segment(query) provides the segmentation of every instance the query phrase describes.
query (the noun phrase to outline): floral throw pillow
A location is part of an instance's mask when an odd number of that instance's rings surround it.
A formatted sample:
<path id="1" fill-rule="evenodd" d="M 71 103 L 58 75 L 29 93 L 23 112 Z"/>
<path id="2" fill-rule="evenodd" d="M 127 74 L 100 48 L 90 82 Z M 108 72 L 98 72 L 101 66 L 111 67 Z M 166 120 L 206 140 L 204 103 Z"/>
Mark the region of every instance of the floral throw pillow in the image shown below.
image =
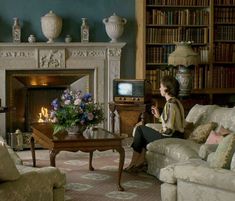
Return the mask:
<path id="1" fill-rule="evenodd" d="M 230 167 L 231 162 L 233 155 L 235 151 L 235 134 L 233 133 L 231 133 L 223 138 L 221 142 L 219 144 L 217 148 L 215 153 L 214 154 L 212 159 L 210 159 L 210 166 L 212 167 L 229 169 Z"/>
<path id="2" fill-rule="evenodd" d="M 217 125 L 217 123 L 213 122 L 208 122 L 210 123 L 203 124 L 196 127 L 190 135 L 188 139 L 192 140 L 198 143 L 205 143 L 211 131 L 215 129 Z"/>

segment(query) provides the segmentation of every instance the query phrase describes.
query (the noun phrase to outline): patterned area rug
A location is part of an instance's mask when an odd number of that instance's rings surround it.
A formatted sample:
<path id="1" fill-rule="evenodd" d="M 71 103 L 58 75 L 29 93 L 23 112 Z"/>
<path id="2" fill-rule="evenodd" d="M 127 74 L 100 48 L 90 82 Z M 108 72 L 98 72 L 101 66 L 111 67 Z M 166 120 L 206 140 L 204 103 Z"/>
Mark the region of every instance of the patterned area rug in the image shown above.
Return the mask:
<path id="1" fill-rule="evenodd" d="M 56 158 L 56 165 L 61 171 L 66 173 L 67 182 L 66 187 L 66 193 L 65 200 L 68 201 L 112 201 L 123 201 L 127 200 L 134 201 L 154 201 L 152 200 L 160 201 L 160 182 L 154 177 L 149 175 L 144 172 L 138 173 L 129 173 L 123 172 L 121 180 L 122 185 L 126 191 L 121 192 L 117 190 L 117 182 L 118 178 L 117 176 L 119 160 L 119 154 L 111 150 L 110 151 L 98 152 L 99 151 L 94 152 L 93 163 L 94 171 L 89 171 L 89 154 L 81 152 L 68 152 L 64 151 L 59 153 Z M 37 149 L 36 152 L 36 161 L 37 167 L 49 166 L 49 151 Z M 31 152 L 27 149 L 26 151 L 17 152 L 23 161 L 24 165 L 32 166 Z M 128 145 L 124 146 L 126 154 L 124 168 L 129 164 L 132 151 Z"/>

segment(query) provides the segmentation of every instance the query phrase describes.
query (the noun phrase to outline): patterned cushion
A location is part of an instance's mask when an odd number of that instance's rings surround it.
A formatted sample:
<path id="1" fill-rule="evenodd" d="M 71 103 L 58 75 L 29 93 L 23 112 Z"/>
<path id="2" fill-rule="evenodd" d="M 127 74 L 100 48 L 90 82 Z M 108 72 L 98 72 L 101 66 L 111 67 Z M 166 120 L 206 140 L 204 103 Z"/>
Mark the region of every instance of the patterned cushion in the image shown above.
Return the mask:
<path id="1" fill-rule="evenodd" d="M 230 169 L 234 171 L 235 171 L 235 151 L 234 153 L 231 160 Z"/>
<path id="2" fill-rule="evenodd" d="M 230 168 L 231 161 L 235 150 L 235 134 L 233 133 L 224 137 L 222 141 L 220 142 L 216 151 L 213 156 L 213 158 L 211 158 L 209 162 L 212 167 L 221 168 L 231 169 Z"/>
<path id="3" fill-rule="evenodd" d="M 0 156 L 1 160 L 0 167 L 0 182 L 4 181 L 15 180 L 19 178 L 20 176 L 20 175 L 13 161 L 10 156 L 10 155 L 4 143 L 5 142 L 0 142 Z"/>
<path id="4" fill-rule="evenodd" d="M 192 122 L 187 122 L 186 120 L 185 124 L 184 133 L 184 139 L 188 139 L 190 135 L 193 131 L 195 128 L 195 124 Z"/>
<path id="5" fill-rule="evenodd" d="M 194 141 L 198 143 L 204 143 L 212 130 L 216 128 L 217 124 L 213 122 L 209 122 L 211 123 L 208 123 L 200 125 L 194 129 L 194 130 L 189 137 L 189 139 Z"/>

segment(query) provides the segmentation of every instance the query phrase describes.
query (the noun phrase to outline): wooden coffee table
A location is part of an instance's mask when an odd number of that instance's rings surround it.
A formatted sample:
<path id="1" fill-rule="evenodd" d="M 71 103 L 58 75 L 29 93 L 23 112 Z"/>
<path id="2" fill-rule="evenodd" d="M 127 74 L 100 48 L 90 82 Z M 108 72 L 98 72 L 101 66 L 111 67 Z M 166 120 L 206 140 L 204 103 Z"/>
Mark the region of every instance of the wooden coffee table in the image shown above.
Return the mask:
<path id="1" fill-rule="evenodd" d="M 122 146 L 122 140 L 127 136 L 122 136 L 111 133 L 104 129 L 100 128 L 96 128 L 91 131 L 84 134 L 76 135 L 68 135 L 67 132 L 63 132 L 53 135 L 53 129 L 52 124 L 48 123 L 36 123 L 32 125 L 33 133 L 31 137 L 31 149 L 33 162 L 33 166 L 36 167 L 35 146 L 35 141 L 40 144 L 44 148 L 50 149 L 50 166 L 56 166 L 55 158 L 57 154 L 61 151 L 73 151 L 71 152 L 79 151 L 88 152 L 90 153 L 89 164 L 89 170 L 93 171 L 94 169 L 92 165 L 92 160 L 94 150 L 102 151 L 111 150 L 116 150 L 120 156 L 118 174 L 118 191 L 124 191 L 124 189 L 121 185 L 121 177 L 124 163 L 125 153 L 124 149 Z"/>

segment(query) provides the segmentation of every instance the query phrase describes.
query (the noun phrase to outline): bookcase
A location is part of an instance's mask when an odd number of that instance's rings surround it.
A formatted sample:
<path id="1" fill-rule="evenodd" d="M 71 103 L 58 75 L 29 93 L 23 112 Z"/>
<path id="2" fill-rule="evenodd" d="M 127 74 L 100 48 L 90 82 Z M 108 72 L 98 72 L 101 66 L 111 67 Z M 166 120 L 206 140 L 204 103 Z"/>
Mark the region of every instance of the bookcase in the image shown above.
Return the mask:
<path id="1" fill-rule="evenodd" d="M 235 0 L 136 0 L 136 14 L 138 29 L 137 35 L 136 70 L 136 79 L 149 79 L 152 84 L 152 93 L 157 99 L 160 96 L 159 91 L 160 79 L 163 75 L 168 74 L 175 75 L 177 71 L 177 67 L 172 67 L 167 64 L 168 55 L 175 50 L 175 42 L 186 41 L 193 41 L 192 47 L 200 56 L 200 63 L 191 69 L 193 76 L 193 90 L 191 95 L 183 100 L 189 108 L 197 103 L 204 104 L 215 104 L 231 106 L 235 105 Z"/>

